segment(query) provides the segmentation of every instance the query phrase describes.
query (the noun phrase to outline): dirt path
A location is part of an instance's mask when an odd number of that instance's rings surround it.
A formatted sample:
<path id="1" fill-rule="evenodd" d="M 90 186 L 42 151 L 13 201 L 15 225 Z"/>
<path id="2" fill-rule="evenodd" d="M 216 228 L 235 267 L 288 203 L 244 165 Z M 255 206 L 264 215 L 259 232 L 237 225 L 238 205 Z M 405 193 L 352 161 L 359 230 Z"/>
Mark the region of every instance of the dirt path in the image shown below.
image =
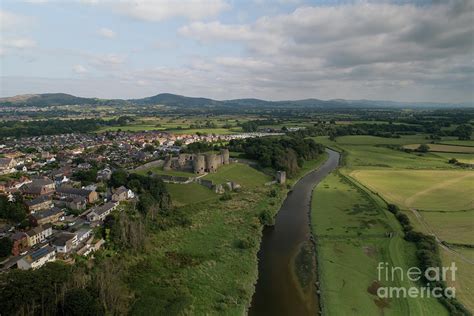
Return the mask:
<path id="1" fill-rule="evenodd" d="M 468 177 L 474 177 L 474 174 L 469 173 L 462 176 L 456 177 L 456 178 L 443 181 L 425 189 L 417 192 L 411 196 L 406 199 L 405 199 L 404 203 L 407 207 L 411 208 L 414 201 L 422 195 L 424 195 L 430 193 L 435 190 L 441 189 L 445 187 L 456 183 Z"/>

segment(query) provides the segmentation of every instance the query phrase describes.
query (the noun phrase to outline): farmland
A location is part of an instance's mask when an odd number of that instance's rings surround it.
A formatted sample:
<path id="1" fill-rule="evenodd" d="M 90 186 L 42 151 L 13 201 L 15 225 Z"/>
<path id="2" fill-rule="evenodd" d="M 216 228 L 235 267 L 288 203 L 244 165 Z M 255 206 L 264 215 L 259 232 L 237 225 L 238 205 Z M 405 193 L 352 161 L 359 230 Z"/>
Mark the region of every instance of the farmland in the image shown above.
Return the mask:
<path id="1" fill-rule="evenodd" d="M 365 170 L 361 169 L 350 173 L 350 175 L 374 191 L 382 195 L 388 201 L 399 205 L 403 208 L 414 208 L 426 210 L 450 211 L 451 210 L 468 210 L 474 208 L 473 202 L 471 194 L 473 188 L 474 172 L 468 171 L 450 170 Z"/>
<path id="2" fill-rule="evenodd" d="M 393 139 L 371 136 L 341 136 L 332 141 L 324 135 L 313 139 L 344 152 L 343 166 L 339 172 L 361 188 L 367 188 L 368 197 L 381 202 L 378 206 L 384 208 L 384 201 L 398 205 L 409 219 L 415 230 L 428 234 L 435 234 L 440 240 L 450 244 L 450 250 L 440 246 L 443 265 L 448 267 L 453 260 L 458 264 L 458 279 L 454 282 L 459 292 L 458 299 L 467 307 L 472 309 L 473 284 L 470 280 L 474 269 L 471 249 L 458 247 L 454 244 L 473 245 L 473 216 L 474 208 L 472 194 L 474 187 L 474 172 L 448 163 L 448 159 L 455 158 L 460 162 L 469 163 L 473 157 L 469 141 L 459 141 L 448 138 L 438 141 L 446 145 L 434 144 L 423 135 L 411 135 Z M 374 210 L 367 201 L 360 200 L 363 195 L 346 181 L 337 180 L 336 175 L 330 175 L 315 191 L 313 198 L 313 232 L 319 241 L 318 252 L 322 297 L 325 307 L 333 314 L 348 314 L 347 310 L 356 310 L 366 314 L 377 314 L 381 305 L 385 314 L 406 314 L 402 300 L 392 301 L 389 309 L 380 302 L 378 306 L 369 301 L 371 295 L 362 289 L 367 289 L 367 283 L 376 278 L 369 274 L 375 272 L 372 261 L 390 261 L 383 257 L 397 258 L 405 263 L 407 268 L 416 264 L 413 245 L 400 238 L 397 248 L 389 245 L 384 238 L 364 237 L 363 223 L 373 223 L 370 232 L 377 234 L 381 226 L 395 228 L 399 232 L 397 224 L 379 216 L 373 217 L 371 222 L 360 220 L 364 210 Z M 419 300 L 418 307 L 426 314 L 445 314 L 444 308 L 434 301 L 425 306 L 426 300 Z M 432 150 L 453 152 L 431 151 L 427 153 L 405 152 L 399 146 L 417 144 L 409 148 L 415 149 L 422 143 L 428 143 Z M 350 293 L 340 297 L 353 297 L 354 301 L 339 301 L 339 294 L 349 286 Z M 376 249 L 369 253 L 376 258 L 370 259 L 363 249 Z M 348 238 L 356 232 L 361 238 Z M 354 289 L 354 284 L 358 284 L 359 290 Z M 436 306 L 437 310 L 425 310 Z M 343 262 L 357 262 L 349 265 Z M 364 304 L 357 303 L 366 300 Z"/>
<path id="3" fill-rule="evenodd" d="M 398 299 L 389 301 L 377 298 L 376 291 L 379 286 L 414 286 L 406 280 L 398 280 L 380 283 L 376 282 L 377 278 L 377 262 L 387 262 L 391 265 L 407 268 L 413 264 L 414 259 L 413 246 L 400 237 L 400 228 L 394 217 L 383 208 L 381 202 L 343 176 L 336 173 L 327 177 L 314 191 L 312 206 L 312 228 L 317 240 L 317 251 L 321 288 L 321 298 L 323 311 L 330 315 L 356 314 L 373 315 L 382 313 L 386 315 L 401 315 L 410 313 L 421 314 L 432 314 L 440 315 L 447 314 L 442 306 L 434 299 L 420 300 Z M 386 233 L 395 232 L 394 237 L 389 237 Z"/>

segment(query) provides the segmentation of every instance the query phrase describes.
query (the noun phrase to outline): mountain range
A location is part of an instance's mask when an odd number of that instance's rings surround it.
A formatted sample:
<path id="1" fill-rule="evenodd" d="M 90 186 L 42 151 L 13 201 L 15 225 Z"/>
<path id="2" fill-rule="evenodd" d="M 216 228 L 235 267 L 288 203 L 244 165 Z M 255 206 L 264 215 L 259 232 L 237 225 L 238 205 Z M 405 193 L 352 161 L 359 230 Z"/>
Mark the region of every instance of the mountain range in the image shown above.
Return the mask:
<path id="1" fill-rule="evenodd" d="M 137 99 L 110 99 L 88 98 L 74 96 L 69 94 L 59 93 L 46 93 L 44 94 L 28 94 L 11 97 L 0 98 L 0 107 L 40 107 L 74 105 L 108 105 L 112 106 L 131 105 L 140 106 L 163 105 L 171 107 L 193 108 L 212 107 L 212 108 L 223 107 L 260 108 L 291 108 L 295 107 L 302 108 L 371 108 L 382 107 L 405 108 L 450 108 L 473 107 L 474 103 L 448 103 L 426 102 L 405 102 L 370 100 L 355 100 L 335 99 L 329 100 L 311 99 L 276 101 L 271 101 L 249 98 L 245 99 L 219 100 L 197 97 L 190 97 L 167 93 L 158 94 L 154 96 Z"/>

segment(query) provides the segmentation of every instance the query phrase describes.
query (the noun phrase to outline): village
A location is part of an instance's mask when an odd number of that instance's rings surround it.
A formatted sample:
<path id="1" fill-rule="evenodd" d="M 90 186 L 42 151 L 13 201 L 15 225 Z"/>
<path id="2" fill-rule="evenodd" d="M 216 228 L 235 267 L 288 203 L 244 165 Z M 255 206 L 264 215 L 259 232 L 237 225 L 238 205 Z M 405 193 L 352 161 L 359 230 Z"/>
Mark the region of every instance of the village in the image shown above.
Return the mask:
<path id="1" fill-rule="evenodd" d="M 0 214 L 0 239 L 3 247 L 11 249 L 8 256 L 0 262 L 2 271 L 16 268 L 25 270 L 38 268 L 51 261 L 61 260 L 73 264 L 76 256 L 89 256 L 105 244 L 100 228 L 110 212 L 123 210 L 128 204 L 137 202 L 138 196 L 132 190 L 123 186 L 113 189 L 108 184 L 114 170 L 118 168 L 132 170 L 142 165 L 168 159 L 170 155 L 179 153 L 183 146 L 196 142 L 225 142 L 235 139 L 264 136 L 264 133 L 246 133 L 234 135 L 175 135 L 161 131 L 131 132 L 116 131 L 99 134 L 72 134 L 6 139 L 0 146 L 0 208 L 4 209 Z M 226 163 L 228 163 L 228 152 L 226 152 Z M 15 207 L 21 211 L 14 211 Z"/>

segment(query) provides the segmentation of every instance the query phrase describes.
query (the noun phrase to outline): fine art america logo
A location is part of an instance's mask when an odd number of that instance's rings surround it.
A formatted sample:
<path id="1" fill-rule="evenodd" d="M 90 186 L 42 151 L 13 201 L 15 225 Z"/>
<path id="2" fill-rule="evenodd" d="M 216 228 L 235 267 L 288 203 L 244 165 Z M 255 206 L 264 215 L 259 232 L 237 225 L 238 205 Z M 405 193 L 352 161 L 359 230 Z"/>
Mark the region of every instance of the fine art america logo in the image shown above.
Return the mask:
<path id="1" fill-rule="evenodd" d="M 407 287 L 383 286 L 377 287 L 377 296 L 380 298 L 427 298 L 431 297 L 438 298 L 442 297 L 451 298 L 455 298 L 455 288 L 443 286 L 447 280 L 455 281 L 457 268 L 455 262 L 452 262 L 450 266 L 446 267 L 430 267 L 423 271 L 417 267 L 411 267 L 405 270 L 401 267 L 391 266 L 386 262 L 379 262 L 377 267 L 379 284 L 387 284 L 385 283 L 399 284 L 405 281 L 422 282 L 427 284 L 421 287 L 417 286 Z"/>

